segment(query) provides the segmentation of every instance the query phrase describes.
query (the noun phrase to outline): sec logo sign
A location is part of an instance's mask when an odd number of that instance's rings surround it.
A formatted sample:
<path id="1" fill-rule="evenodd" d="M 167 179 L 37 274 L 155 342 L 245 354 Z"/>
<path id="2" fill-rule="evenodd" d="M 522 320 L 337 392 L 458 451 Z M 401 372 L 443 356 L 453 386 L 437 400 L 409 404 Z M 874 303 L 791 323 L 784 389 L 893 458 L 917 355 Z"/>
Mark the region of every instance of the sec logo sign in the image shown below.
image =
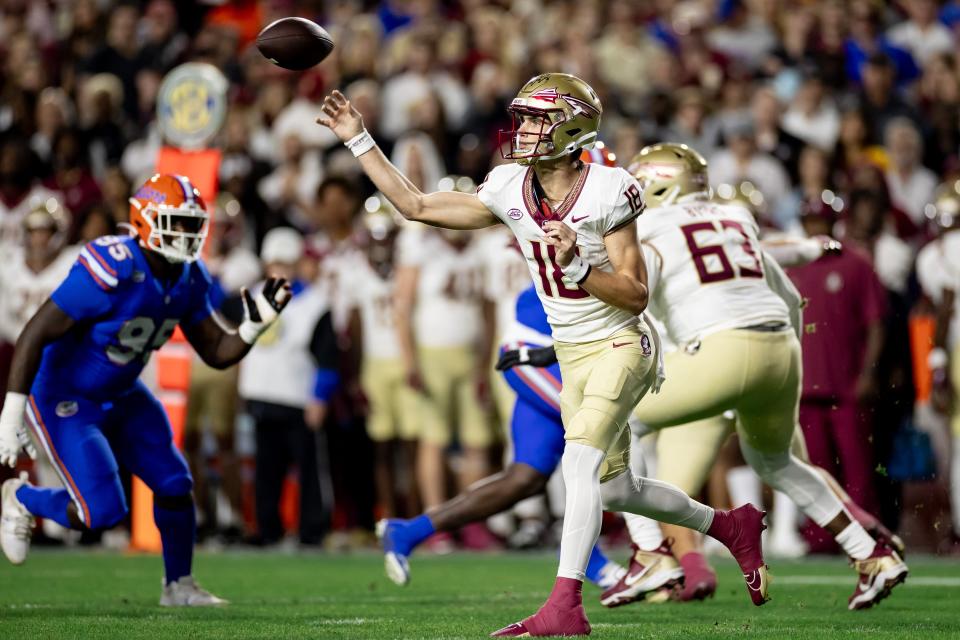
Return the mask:
<path id="1" fill-rule="evenodd" d="M 165 77 L 160 87 L 157 102 L 158 125 L 168 143 L 184 148 L 193 149 L 205 147 L 219 130 L 225 119 L 227 107 L 226 101 L 228 82 L 224 75 L 214 66 L 204 63 L 186 63 L 175 68 Z"/>
<path id="2" fill-rule="evenodd" d="M 507 214 L 509 218 L 515 220 L 519 220 L 523 215 L 522 211 L 518 209 L 514 208 L 509 210 Z"/>

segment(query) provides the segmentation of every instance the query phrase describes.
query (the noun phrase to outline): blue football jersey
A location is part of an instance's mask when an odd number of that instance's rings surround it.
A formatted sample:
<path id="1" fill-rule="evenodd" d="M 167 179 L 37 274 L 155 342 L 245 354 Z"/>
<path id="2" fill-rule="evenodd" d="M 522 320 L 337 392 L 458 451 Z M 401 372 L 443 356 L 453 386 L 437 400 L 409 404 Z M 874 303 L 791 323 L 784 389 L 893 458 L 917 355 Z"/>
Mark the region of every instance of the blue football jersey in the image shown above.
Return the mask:
<path id="1" fill-rule="evenodd" d="M 516 318 L 519 323 L 536 331 L 546 336 L 552 335 L 552 330 L 549 324 L 546 312 L 534 286 L 533 285 L 519 294 L 516 304 Z"/>
<path id="2" fill-rule="evenodd" d="M 157 350 L 170 338 L 178 324 L 187 326 L 205 319 L 213 312 L 211 278 L 201 261 L 183 264 L 179 278 L 167 284 L 153 276 L 136 237 L 105 236 L 85 245 L 67 277 L 51 295 L 53 302 L 79 324 L 66 335 L 46 348 L 34 387 L 46 390 L 72 390 L 92 399 L 110 399 L 132 388 L 153 351 Z"/>

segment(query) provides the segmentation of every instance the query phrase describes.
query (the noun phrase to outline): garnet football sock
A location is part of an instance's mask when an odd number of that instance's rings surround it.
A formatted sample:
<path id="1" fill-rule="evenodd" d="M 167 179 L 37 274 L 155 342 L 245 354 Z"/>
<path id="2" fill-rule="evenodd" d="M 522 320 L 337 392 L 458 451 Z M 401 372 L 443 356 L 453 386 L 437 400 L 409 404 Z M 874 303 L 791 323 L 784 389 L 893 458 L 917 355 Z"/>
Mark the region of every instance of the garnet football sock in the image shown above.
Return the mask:
<path id="1" fill-rule="evenodd" d="M 64 527 L 69 529 L 74 528 L 67 517 L 67 508 L 70 503 L 71 499 L 66 489 L 40 488 L 27 485 L 23 485 L 16 491 L 16 497 L 32 515 L 52 520 Z"/>
<path id="2" fill-rule="evenodd" d="M 191 503 L 189 508 L 177 509 L 171 509 L 160 507 L 154 504 L 154 519 L 161 536 L 166 585 L 176 581 L 182 577 L 191 575 L 192 558 L 195 538 L 196 520 L 195 509 Z"/>

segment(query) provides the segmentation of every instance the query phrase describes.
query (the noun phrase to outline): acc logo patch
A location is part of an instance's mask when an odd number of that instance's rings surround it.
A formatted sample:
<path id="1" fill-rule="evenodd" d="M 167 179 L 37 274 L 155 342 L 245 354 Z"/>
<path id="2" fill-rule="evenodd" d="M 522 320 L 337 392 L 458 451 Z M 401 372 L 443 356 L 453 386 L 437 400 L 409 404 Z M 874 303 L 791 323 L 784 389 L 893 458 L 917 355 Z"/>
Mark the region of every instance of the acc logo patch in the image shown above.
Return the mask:
<path id="1" fill-rule="evenodd" d="M 55 413 L 58 417 L 67 418 L 76 415 L 79 411 L 79 407 L 77 401 L 62 401 L 55 406 Z"/>
<path id="2" fill-rule="evenodd" d="M 647 334 L 642 334 L 640 339 L 640 343 L 642 351 L 643 356 L 648 357 L 652 355 L 652 349 L 650 339 Z"/>
<path id="3" fill-rule="evenodd" d="M 523 212 L 520 210 L 515 208 L 511 208 L 507 213 L 508 217 L 514 220 L 519 220 L 523 216 Z"/>

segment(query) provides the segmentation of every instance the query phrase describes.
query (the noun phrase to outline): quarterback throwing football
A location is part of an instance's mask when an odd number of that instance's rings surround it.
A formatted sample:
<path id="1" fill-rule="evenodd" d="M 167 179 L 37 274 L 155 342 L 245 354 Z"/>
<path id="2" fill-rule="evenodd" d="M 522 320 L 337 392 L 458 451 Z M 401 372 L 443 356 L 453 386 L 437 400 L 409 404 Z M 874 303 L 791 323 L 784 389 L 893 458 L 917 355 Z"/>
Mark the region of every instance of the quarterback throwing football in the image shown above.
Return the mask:
<path id="1" fill-rule="evenodd" d="M 562 459 L 563 476 L 568 490 L 557 581 L 546 603 L 535 615 L 495 632 L 495 636 L 585 635 L 591 631 L 582 606 L 581 587 L 588 558 L 600 531 L 602 508 L 639 513 L 708 533 L 728 546 L 743 570 L 755 604 L 766 601 L 765 567 L 760 546 L 762 513 L 749 506 L 727 513 L 702 505 L 671 485 L 633 476 L 628 465 L 629 433 L 625 426 L 631 410 L 658 380 L 657 338 L 641 317 L 648 301 L 647 276 L 634 222 L 644 209 L 640 186 L 625 170 L 580 162 L 580 150 L 596 142 L 602 110 L 598 95 L 584 81 L 569 74 L 549 73 L 534 77 L 522 87 L 508 109 L 515 125 L 502 135 L 509 148 L 503 155 L 514 162 L 493 169 L 476 194 L 441 192 L 424 194 L 390 163 L 364 128 L 361 116 L 337 90 L 325 99 L 319 123 L 330 128 L 359 159 L 362 169 L 405 218 L 440 227 L 469 230 L 505 223 L 515 234 L 551 323 L 564 383 L 560 401 L 566 444 Z"/>

